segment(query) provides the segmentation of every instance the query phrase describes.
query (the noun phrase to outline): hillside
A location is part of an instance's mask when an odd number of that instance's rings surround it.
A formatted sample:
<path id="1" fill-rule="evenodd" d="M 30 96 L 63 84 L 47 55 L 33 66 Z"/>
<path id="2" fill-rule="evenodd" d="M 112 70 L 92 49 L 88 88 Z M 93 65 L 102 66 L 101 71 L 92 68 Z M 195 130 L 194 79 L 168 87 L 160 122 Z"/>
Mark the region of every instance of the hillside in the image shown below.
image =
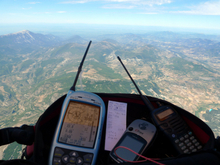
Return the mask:
<path id="1" fill-rule="evenodd" d="M 3 35 L 0 36 L 0 57 L 3 57 L 3 55 L 11 56 L 14 55 L 21 55 L 25 54 L 30 53 L 41 48 L 53 46 L 58 44 L 61 40 L 60 38 L 52 35 L 45 35 L 37 33 L 34 33 L 27 30 L 22 30 L 24 31 L 20 31 L 20 32 Z"/>
<path id="2" fill-rule="evenodd" d="M 204 39 L 199 39 L 181 38 L 180 35 L 172 34 L 174 38 L 167 43 L 166 36 L 148 40 L 146 35 L 125 34 L 117 36 L 113 35 L 100 36 L 92 43 L 83 67 L 82 78 L 82 86 L 78 80 L 77 90 L 83 90 L 91 92 L 122 93 L 137 93 L 134 86 L 118 61 L 116 56 L 120 56 L 125 65 L 143 93 L 151 96 L 158 97 L 171 102 L 185 109 L 201 118 L 213 127 L 216 135 L 220 134 L 220 129 L 215 124 L 210 122 L 205 115 L 207 110 L 212 109 L 219 109 L 220 97 L 219 89 L 220 73 L 217 64 L 219 64 L 218 60 L 212 61 L 219 57 L 218 42 L 213 40 Z M 68 91 L 74 80 L 80 62 L 87 46 L 86 40 L 77 35 L 68 41 L 59 41 L 57 46 L 52 45 L 48 46 L 43 46 L 39 49 L 27 51 L 25 47 L 21 47 L 19 52 L 16 55 L 17 43 L 11 46 L 12 49 L 9 51 L 10 56 L 6 56 L 0 52 L 0 56 L 5 57 L 0 60 L 0 120 L 1 128 L 12 126 L 19 126 L 23 124 L 34 124 L 47 107 L 57 99 Z M 31 48 L 36 43 L 25 39 L 20 41 L 29 44 Z M 24 33 L 29 34 L 37 39 L 38 37 L 31 32 Z M 216 55 L 208 57 L 209 51 Z M 81 41 L 77 43 L 72 42 L 77 38 Z M 21 51 L 26 51 L 26 53 L 20 54 Z M 207 57 L 205 62 L 203 57 Z M 171 35 L 169 32 L 165 35 Z M 4 37 L 0 36 L 3 41 Z"/>

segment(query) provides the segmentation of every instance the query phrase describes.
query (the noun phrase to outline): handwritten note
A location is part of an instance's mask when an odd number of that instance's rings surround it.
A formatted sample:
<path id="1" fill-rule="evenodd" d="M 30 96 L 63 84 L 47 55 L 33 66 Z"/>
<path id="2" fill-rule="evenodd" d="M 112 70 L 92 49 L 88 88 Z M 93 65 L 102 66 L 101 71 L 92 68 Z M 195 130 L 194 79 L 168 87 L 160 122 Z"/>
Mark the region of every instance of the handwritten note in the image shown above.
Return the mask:
<path id="1" fill-rule="evenodd" d="M 112 150 L 115 145 L 121 137 L 126 129 L 126 125 L 127 107 L 127 103 L 118 102 L 114 101 L 109 101 L 108 106 L 107 122 L 106 127 L 105 147 L 105 150 L 110 151 Z"/>

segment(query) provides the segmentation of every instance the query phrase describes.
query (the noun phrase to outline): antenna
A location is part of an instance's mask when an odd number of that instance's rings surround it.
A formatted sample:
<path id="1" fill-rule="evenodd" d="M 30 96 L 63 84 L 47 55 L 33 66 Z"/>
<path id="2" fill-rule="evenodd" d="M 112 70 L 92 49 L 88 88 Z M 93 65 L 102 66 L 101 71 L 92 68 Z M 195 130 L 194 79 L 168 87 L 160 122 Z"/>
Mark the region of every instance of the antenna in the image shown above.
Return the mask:
<path id="1" fill-rule="evenodd" d="M 73 85 L 70 89 L 70 90 L 75 91 L 75 87 L 80 73 L 82 69 L 83 64 L 89 49 L 92 41 L 90 41 L 88 45 L 82 60 L 78 68 L 78 71 L 74 81 Z"/>
<path id="2" fill-rule="evenodd" d="M 149 100 L 146 96 L 142 95 L 142 94 L 135 82 L 129 73 L 125 66 L 121 60 L 119 56 L 117 56 L 118 59 L 127 73 L 133 83 L 140 95 L 142 99 L 142 100 L 151 112 L 152 111 L 155 109 L 152 104 L 151 104 Z"/>

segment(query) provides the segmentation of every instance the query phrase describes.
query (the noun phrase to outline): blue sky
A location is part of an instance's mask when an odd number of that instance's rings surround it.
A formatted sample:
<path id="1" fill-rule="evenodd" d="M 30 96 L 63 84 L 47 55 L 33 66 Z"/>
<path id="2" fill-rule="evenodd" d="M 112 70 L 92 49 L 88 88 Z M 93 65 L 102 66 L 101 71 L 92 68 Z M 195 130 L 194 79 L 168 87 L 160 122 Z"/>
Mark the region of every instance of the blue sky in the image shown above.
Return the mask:
<path id="1" fill-rule="evenodd" d="M 126 25 L 172 27 L 183 28 L 188 28 L 211 29 L 220 30 L 220 0 L 147 0 L 72 0 L 39 0 L 35 1 L 23 0 L 0 0 L 0 24 L 25 24 L 38 23 L 36 24 L 45 23 L 57 24 L 74 23 L 97 24 Z"/>

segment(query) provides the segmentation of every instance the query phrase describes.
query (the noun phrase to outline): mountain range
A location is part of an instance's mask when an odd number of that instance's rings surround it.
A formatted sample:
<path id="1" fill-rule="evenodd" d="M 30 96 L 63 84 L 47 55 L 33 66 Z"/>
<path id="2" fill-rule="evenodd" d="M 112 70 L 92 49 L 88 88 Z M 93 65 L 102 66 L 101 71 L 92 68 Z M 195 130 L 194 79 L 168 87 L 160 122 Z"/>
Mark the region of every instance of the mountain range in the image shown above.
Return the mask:
<path id="1" fill-rule="evenodd" d="M 34 33 L 27 30 L 25 30 L 15 33 L 8 34 L 0 36 L 0 41 L 1 45 L 17 45 L 15 44 L 22 45 L 29 45 L 44 46 L 52 45 L 60 41 L 60 38 L 57 37 L 52 35 L 45 35 L 37 33 Z"/>
<path id="2" fill-rule="evenodd" d="M 207 111 L 211 108 L 215 110 L 220 109 L 220 97 L 219 86 L 220 78 L 219 57 L 220 57 L 218 36 L 207 36 L 199 34 L 193 34 L 187 35 L 169 32 L 159 32 L 161 33 L 138 34 L 112 34 L 101 35 L 94 38 L 83 67 L 82 74 L 75 89 L 93 92 L 120 93 L 138 93 L 117 59 L 119 55 L 144 95 L 145 94 L 163 99 L 171 102 L 185 109 L 194 114 L 203 120 L 213 128 L 216 135 L 220 134 L 220 127 L 209 121 L 210 117 L 207 117 Z M 16 33 L 0 36 L 0 122 L 1 128 L 12 126 L 19 126 L 23 124 L 34 124 L 47 107 L 53 102 L 68 91 L 74 80 L 79 65 L 88 43 L 90 39 L 85 38 L 75 35 L 66 40 L 61 39 L 55 36 L 35 33 L 26 30 Z M 4 152 L 9 152 L 10 146 Z M 16 150 L 17 155 L 19 155 L 18 151 Z"/>

